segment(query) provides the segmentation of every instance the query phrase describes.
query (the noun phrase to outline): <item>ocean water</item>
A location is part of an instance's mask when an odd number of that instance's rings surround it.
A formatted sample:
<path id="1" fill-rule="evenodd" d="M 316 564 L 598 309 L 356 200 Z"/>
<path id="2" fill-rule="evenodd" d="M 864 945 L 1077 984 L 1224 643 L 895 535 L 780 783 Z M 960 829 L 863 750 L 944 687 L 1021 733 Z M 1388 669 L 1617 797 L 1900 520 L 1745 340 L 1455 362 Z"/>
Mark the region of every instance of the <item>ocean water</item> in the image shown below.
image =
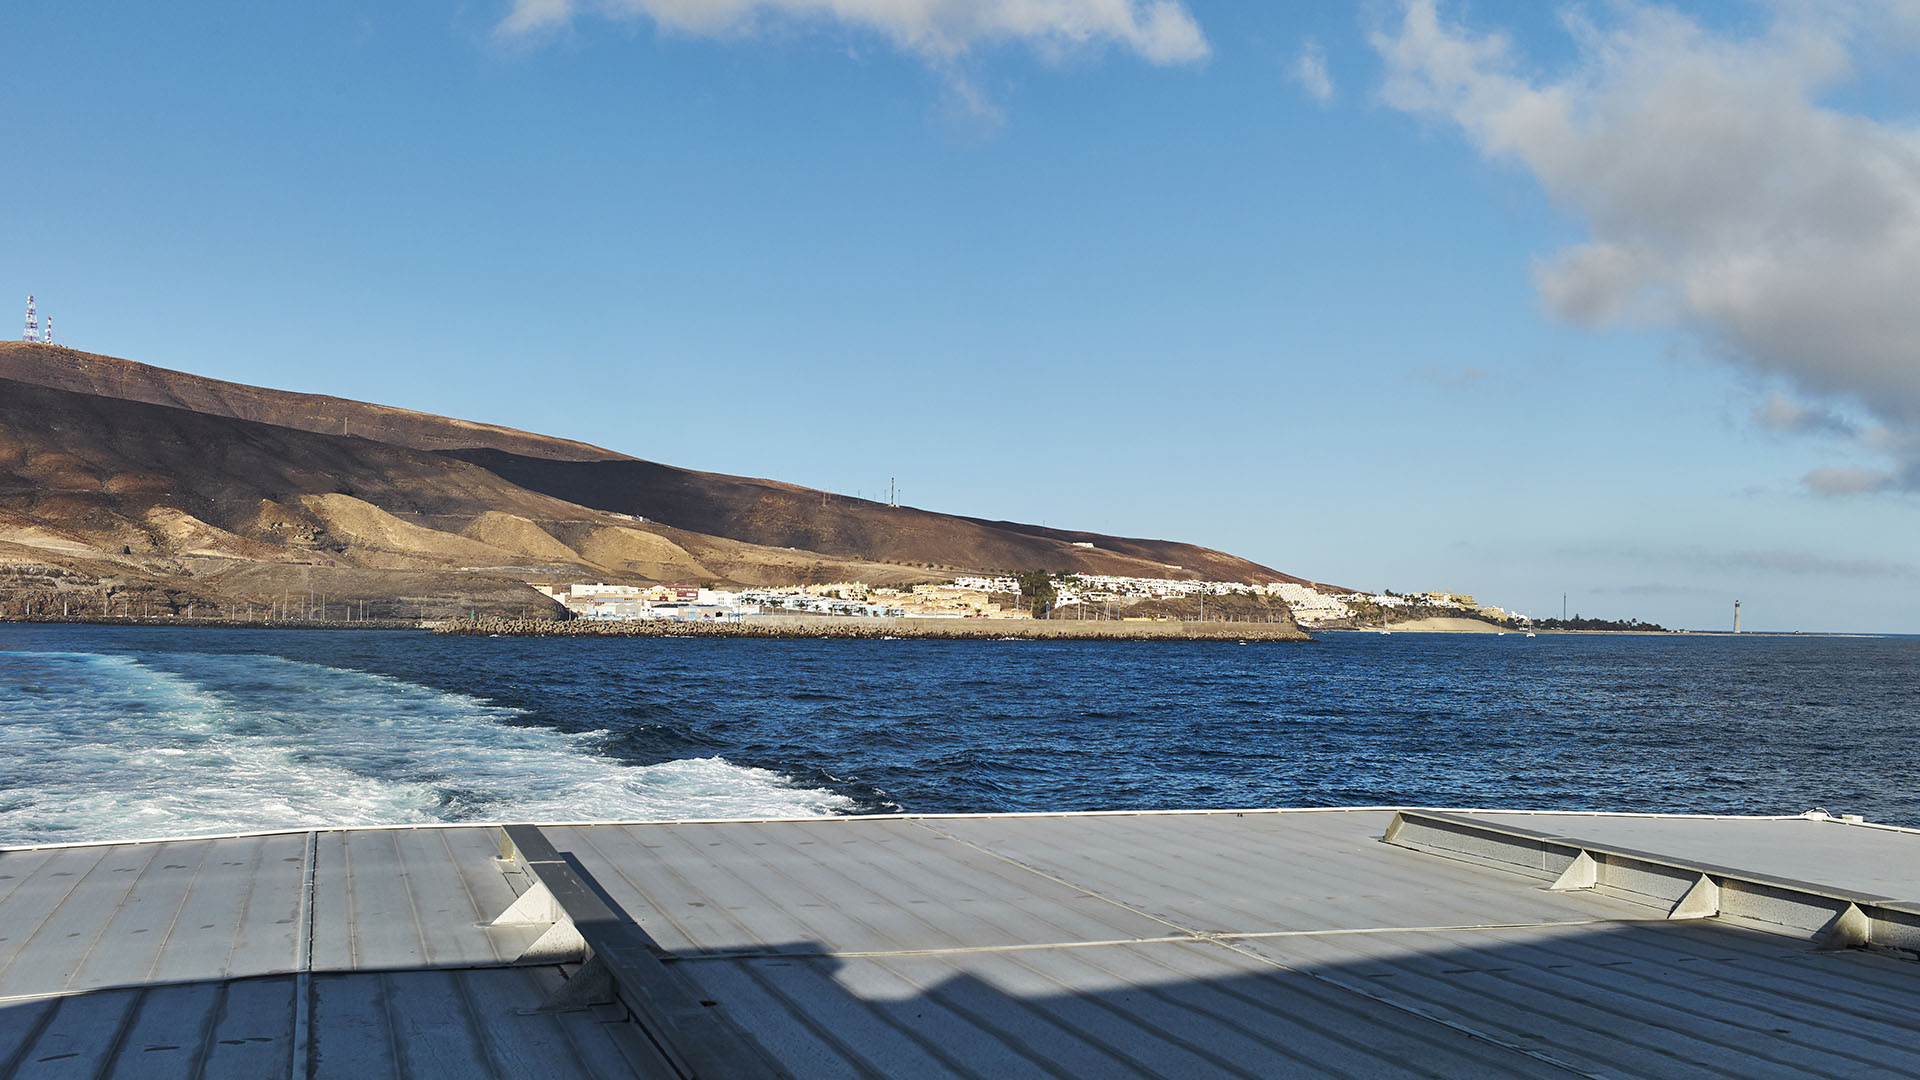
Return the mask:
<path id="1" fill-rule="evenodd" d="M 867 813 L 1402 804 L 1693 812 L 1794 813 L 1815 807 L 1920 827 L 1920 638 L 1330 635 L 1315 644 L 478 639 L 404 633 L 0 626 L 0 844 L 180 835 L 298 826 L 453 821 L 709 818 Z"/>

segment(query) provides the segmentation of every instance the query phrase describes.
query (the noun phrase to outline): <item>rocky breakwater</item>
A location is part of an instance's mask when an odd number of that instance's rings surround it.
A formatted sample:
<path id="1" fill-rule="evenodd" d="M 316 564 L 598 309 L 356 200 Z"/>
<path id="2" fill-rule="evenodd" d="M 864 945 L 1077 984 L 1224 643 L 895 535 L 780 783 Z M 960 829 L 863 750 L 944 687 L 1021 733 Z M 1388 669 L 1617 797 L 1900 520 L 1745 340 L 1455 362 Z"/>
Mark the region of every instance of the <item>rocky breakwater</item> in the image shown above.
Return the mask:
<path id="1" fill-rule="evenodd" d="M 1295 625 L 1277 622 L 1126 621 L 898 619 L 778 615 L 727 621 L 632 620 L 628 621 L 550 620 L 494 617 L 449 621 L 432 627 L 436 634 L 475 636 L 621 637 L 679 637 L 978 640 L 984 639 L 1302 641 L 1312 639 Z"/>

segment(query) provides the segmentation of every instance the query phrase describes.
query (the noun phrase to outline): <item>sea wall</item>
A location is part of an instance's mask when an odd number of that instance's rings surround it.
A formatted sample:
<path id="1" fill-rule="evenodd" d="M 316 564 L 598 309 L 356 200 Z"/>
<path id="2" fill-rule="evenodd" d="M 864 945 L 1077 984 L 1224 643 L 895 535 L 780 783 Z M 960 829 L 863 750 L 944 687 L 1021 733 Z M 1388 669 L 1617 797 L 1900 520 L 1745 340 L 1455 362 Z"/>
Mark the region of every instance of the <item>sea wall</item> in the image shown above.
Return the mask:
<path id="1" fill-rule="evenodd" d="M 436 634 L 493 636 L 634 637 L 696 636 L 711 637 L 865 639 L 906 638 L 944 640 L 1017 638 L 1071 640 L 1221 640 L 1304 641 L 1311 637 L 1290 624 L 1206 621 L 1018 620 L 903 618 L 890 619 L 800 615 L 768 615 L 740 621 L 560 621 L 492 617 L 444 622 L 433 627 Z"/>

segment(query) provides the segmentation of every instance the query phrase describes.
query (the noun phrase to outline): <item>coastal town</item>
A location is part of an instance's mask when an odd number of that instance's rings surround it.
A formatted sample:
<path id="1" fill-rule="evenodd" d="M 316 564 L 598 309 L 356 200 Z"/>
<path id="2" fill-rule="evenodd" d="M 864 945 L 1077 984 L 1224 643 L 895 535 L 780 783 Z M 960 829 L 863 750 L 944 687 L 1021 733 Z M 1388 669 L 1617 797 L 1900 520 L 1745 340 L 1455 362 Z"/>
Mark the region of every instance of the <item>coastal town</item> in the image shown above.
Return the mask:
<path id="1" fill-rule="evenodd" d="M 1229 615 L 1221 601 L 1238 598 L 1282 604 L 1303 629 L 1354 628 L 1435 615 L 1474 619 L 1505 626 L 1521 624 L 1525 618 L 1505 609 L 1477 602 L 1473 596 L 1443 591 L 1396 593 L 1344 592 L 1292 582 L 1252 583 L 1072 574 L 1044 576 L 1044 592 L 1037 591 L 1032 576 L 963 575 L 941 583 L 880 587 L 858 582 L 726 589 L 712 586 L 529 582 L 535 589 L 564 607 L 571 619 L 606 622 L 645 620 L 702 621 L 744 621 L 766 616 L 799 614 L 859 618 L 1161 621 L 1174 617 L 1152 601 L 1196 601 L 1194 615 L 1204 621 L 1208 601 L 1216 602 L 1215 617 L 1246 621 L 1247 614 Z"/>

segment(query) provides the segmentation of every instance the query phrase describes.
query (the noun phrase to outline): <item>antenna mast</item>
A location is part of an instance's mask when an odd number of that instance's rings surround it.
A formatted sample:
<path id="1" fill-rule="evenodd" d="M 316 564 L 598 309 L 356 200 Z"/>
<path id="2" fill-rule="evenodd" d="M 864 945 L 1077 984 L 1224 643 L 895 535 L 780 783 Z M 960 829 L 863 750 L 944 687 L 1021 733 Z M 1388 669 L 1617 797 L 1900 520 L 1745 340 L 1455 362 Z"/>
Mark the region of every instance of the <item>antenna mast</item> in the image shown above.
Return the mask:
<path id="1" fill-rule="evenodd" d="M 46 320 L 43 338 L 43 343 L 50 344 L 54 343 L 53 321 L 50 315 Z"/>
<path id="2" fill-rule="evenodd" d="M 34 296 L 28 295 L 25 321 L 25 328 L 22 340 L 26 342 L 35 342 L 39 340 Z"/>

